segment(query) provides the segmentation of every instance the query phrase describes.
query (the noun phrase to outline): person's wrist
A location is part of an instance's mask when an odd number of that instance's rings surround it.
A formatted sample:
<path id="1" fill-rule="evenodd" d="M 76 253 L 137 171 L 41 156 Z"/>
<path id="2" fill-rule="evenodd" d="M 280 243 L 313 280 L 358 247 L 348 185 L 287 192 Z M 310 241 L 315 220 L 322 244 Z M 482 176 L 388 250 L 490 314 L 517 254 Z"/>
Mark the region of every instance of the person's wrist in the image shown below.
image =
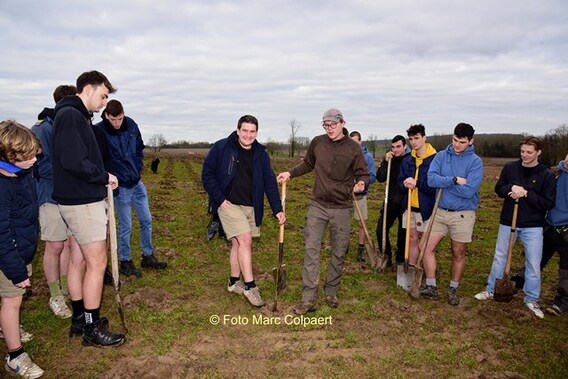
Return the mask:
<path id="1" fill-rule="evenodd" d="M 453 179 L 454 184 L 456 184 L 457 186 L 458 182 L 458 178 L 454 176 Z"/>

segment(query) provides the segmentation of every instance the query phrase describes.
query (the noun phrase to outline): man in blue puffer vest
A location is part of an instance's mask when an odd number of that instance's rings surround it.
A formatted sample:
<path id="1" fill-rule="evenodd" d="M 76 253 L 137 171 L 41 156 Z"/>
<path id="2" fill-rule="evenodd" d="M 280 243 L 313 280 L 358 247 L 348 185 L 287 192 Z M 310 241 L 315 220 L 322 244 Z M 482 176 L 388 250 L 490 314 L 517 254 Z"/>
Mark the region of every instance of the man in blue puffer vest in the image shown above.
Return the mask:
<path id="1" fill-rule="evenodd" d="M 158 261 L 154 255 L 154 248 L 152 242 L 152 219 L 149 207 L 147 191 L 145 186 L 141 179 L 141 171 L 143 167 L 143 155 L 144 145 L 139 128 L 135 121 L 129 117 L 125 116 L 122 104 L 114 99 L 109 101 L 102 115 L 102 121 L 95 125 L 105 132 L 111 152 L 112 168 L 119 181 L 118 193 L 115 197 L 115 206 L 119 220 L 118 233 L 118 245 L 120 257 L 120 271 L 123 275 L 141 277 L 141 272 L 137 269 L 132 260 L 132 254 L 130 241 L 132 232 L 132 223 L 131 208 L 134 208 L 140 224 L 140 243 L 142 251 L 141 266 L 147 268 L 164 269 L 168 263 Z"/>
<path id="2" fill-rule="evenodd" d="M 265 305 L 253 277 L 252 260 L 252 238 L 260 235 L 259 227 L 262 223 L 264 206 L 264 194 L 266 193 L 272 212 L 280 224 L 284 223 L 286 218 L 282 208 L 275 175 L 267 152 L 264 146 L 257 142 L 258 121 L 254 116 L 246 115 L 239 119 L 236 130 L 228 137 L 216 142 L 206 156 L 203 164 L 202 179 L 204 188 L 209 195 L 209 202 L 213 212 L 217 212 L 227 237 L 232 243 L 230 254 L 230 277 L 227 287 L 228 291 L 238 294 L 243 294 L 252 306 L 259 308 Z M 239 281 L 242 273 L 244 285 Z"/>

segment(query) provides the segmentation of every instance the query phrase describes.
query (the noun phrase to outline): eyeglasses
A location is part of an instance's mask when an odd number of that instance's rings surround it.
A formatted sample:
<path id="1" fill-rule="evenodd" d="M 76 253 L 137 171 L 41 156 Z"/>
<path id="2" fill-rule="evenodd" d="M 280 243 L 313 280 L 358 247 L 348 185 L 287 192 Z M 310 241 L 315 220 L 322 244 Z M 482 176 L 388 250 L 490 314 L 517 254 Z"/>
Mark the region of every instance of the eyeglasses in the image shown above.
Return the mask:
<path id="1" fill-rule="evenodd" d="M 333 122 L 325 123 L 326 122 L 322 123 L 322 127 L 326 130 L 328 130 L 330 128 L 336 128 L 339 123 L 340 122 Z"/>

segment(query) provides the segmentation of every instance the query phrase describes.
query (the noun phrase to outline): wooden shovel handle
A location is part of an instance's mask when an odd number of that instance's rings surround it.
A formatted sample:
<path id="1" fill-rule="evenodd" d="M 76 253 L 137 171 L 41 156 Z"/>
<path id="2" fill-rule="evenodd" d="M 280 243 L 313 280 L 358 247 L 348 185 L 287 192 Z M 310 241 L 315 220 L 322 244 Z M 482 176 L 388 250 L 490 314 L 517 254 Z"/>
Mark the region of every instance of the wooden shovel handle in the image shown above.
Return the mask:
<path id="1" fill-rule="evenodd" d="M 387 162 L 387 173 L 385 189 L 385 196 L 383 213 L 382 234 L 382 239 L 381 243 L 382 253 L 385 254 L 387 237 L 387 227 L 386 229 L 387 221 L 388 200 L 390 179 L 391 166 L 392 158 Z"/>
<path id="2" fill-rule="evenodd" d="M 286 194 L 286 181 L 282 182 L 281 199 L 282 211 L 285 212 Z M 279 242 L 281 245 L 284 241 L 284 224 L 280 224 L 279 235 Z"/>
<path id="3" fill-rule="evenodd" d="M 409 258 L 410 240 L 410 235 L 411 213 L 411 194 L 412 190 L 408 189 L 407 211 L 406 227 L 405 242 L 405 255 L 404 253 L 405 261 L 407 262 Z"/>
<path id="4" fill-rule="evenodd" d="M 510 234 L 509 241 L 507 257 L 505 272 L 505 276 L 509 276 L 512 259 L 512 252 L 514 244 L 514 240 L 516 229 L 517 219 L 518 213 L 519 201 L 520 200 L 516 199 L 513 211 L 512 221 Z"/>

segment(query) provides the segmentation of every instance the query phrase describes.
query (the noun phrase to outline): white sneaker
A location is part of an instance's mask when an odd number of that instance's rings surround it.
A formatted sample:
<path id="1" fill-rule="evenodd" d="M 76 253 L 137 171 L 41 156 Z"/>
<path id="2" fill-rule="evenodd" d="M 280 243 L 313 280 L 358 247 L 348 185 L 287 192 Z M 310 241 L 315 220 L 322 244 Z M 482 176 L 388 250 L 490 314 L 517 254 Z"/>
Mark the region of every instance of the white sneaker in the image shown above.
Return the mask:
<path id="1" fill-rule="evenodd" d="M 477 300 L 489 300 L 493 299 L 494 295 L 494 294 L 487 291 L 484 291 L 479 293 L 474 296 Z"/>
<path id="2" fill-rule="evenodd" d="M 6 357 L 6 361 L 5 368 L 10 374 L 21 377 L 29 379 L 39 378 L 39 377 L 43 376 L 44 372 L 41 368 L 34 363 L 26 352 L 11 360 L 10 360 L 8 354 Z"/>
<path id="3" fill-rule="evenodd" d="M 23 343 L 31 341 L 33 338 L 33 334 L 30 333 L 25 331 L 24 330 L 20 324 L 20 341 Z M 4 339 L 4 336 L 1 327 L 0 330 L 0 338 Z"/>
<path id="4" fill-rule="evenodd" d="M 227 285 L 227 290 L 230 292 L 238 294 L 243 294 L 243 293 L 245 289 L 243 284 L 240 280 L 231 285 L 230 284 L 230 280 Z"/>
<path id="5" fill-rule="evenodd" d="M 531 310 L 537 317 L 542 319 L 544 318 L 544 314 L 540 308 L 537 302 L 533 302 L 529 303 L 526 303 L 527 308 Z"/>
<path id="6" fill-rule="evenodd" d="M 258 308 L 262 307 L 266 304 L 265 303 L 261 297 L 260 294 L 258 287 L 254 287 L 247 290 L 245 289 L 243 293 L 251 305 Z"/>
<path id="7" fill-rule="evenodd" d="M 69 318 L 72 316 L 72 312 L 66 305 L 64 296 L 60 294 L 60 295 L 54 297 L 50 297 L 49 304 L 50 307 L 55 315 L 61 318 Z"/>

